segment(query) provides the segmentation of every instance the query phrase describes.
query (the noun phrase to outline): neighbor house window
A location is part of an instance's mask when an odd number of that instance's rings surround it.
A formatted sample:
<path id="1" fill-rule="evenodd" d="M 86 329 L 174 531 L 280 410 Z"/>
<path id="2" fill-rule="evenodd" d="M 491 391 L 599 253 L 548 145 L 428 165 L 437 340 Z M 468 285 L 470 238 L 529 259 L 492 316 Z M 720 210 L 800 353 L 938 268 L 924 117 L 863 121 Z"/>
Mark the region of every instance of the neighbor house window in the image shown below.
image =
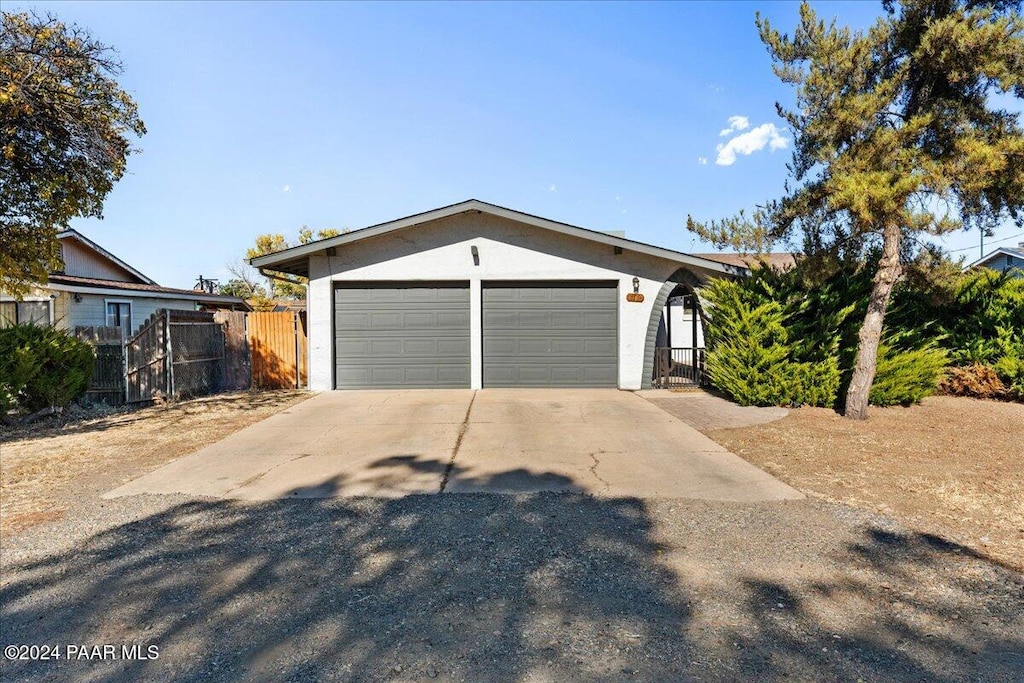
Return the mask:
<path id="1" fill-rule="evenodd" d="M 50 300 L 32 300 L 17 302 L 10 301 L 0 302 L 0 328 L 7 327 L 17 324 L 30 324 L 47 325 L 52 324 Z"/>
<path id="2" fill-rule="evenodd" d="M 106 326 L 120 327 L 122 335 L 127 335 L 131 330 L 131 303 L 126 301 L 107 301 L 106 306 Z"/>

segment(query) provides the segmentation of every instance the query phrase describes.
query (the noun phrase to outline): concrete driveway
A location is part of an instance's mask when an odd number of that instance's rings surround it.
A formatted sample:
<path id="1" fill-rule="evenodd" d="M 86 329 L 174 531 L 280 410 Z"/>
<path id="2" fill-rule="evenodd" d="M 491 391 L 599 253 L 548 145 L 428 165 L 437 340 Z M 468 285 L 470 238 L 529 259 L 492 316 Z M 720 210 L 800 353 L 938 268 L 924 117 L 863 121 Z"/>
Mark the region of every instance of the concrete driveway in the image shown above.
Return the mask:
<path id="1" fill-rule="evenodd" d="M 633 393 L 614 390 L 490 389 L 479 391 L 465 390 L 343 391 L 323 393 L 109 492 L 105 497 L 173 493 L 256 500 L 296 497 L 318 498 L 350 495 L 395 496 L 432 493 L 570 491 L 606 496 L 673 497 L 747 502 L 803 498 L 802 494 L 731 453 L 680 420 Z"/>

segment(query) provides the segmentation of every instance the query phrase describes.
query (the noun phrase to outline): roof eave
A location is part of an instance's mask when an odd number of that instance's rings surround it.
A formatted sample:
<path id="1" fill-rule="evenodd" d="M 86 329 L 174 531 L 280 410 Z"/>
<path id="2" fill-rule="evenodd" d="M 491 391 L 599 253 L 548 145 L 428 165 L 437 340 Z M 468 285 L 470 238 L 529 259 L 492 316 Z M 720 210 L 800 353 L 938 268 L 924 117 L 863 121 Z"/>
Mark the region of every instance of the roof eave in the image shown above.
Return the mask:
<path id="1" fill-rule="evenodd" d="M 308 257 L 324 250 L 421 224 L 462 214 L 477 211 L 538 227 L 632 251 L 660 257 L 675 262 L 729 275 L 743 275 L 749 273 L 749 269 L 691 255 L 555 221 L 476 200 L 467 201 L 361 229 L 352 232 L 250 259 L 251 266 L 308 277 Z"/>
<path id="2" fill-rule="evenodd" d="M 190 299 L 203 302 L 241 304 L 248 305 L 244 299 L 225 295 L 202 293 L 191 290 L 168 290 L 156 291 L 118 287 L 115 283 L 109 286 L 93 284 L 56 282 L 52 279 L 39 287 L 60 291 L 91 293 L 97 292 L 106 293 L 116 293 L 123 296 L 131 296 L 157 298 L 167 298 Z"/>

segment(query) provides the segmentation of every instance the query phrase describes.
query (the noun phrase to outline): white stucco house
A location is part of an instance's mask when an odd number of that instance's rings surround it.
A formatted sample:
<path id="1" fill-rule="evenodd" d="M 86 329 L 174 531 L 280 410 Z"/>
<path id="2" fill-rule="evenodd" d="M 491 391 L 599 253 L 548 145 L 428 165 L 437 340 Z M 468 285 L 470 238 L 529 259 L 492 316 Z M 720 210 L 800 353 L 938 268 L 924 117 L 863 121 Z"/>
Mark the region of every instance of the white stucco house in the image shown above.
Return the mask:
<path id="1" fill-rule="evenodd" d="M 681 297 L 710 278 L 739 276 L 744 268 L 542 218 L 475 200 L 471 200 L 252 259 L 251 264 L 259 269 L 308 277 L 309 387 L 314 390 L 411 387 L 616 387 L 630 391 L 651 386 L 659 327 L 664 337 L 664 308 L 670 296 Z"/>

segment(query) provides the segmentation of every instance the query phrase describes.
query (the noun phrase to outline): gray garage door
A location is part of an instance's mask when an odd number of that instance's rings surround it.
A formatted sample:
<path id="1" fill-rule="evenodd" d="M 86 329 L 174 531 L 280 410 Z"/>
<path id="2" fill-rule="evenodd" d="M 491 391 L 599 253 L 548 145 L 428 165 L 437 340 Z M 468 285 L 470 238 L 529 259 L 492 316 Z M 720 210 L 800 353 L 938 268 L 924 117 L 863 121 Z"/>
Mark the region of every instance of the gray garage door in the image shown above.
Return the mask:
<path id="1" fill-rule="evenodd" d="M 483 385 L 487 387 L 617 387 L 617 290 L 615 284 L 495 283 L 483 287 Z"/>
<path id="2" fill-rule="evenodd" d="M 390 284 L 386 286 L 359 285 L 338 287 L 335 291 L 335 388 L 399 388 L 470 387 L 470 322 L 468 285 L 430 284 Z"/>

